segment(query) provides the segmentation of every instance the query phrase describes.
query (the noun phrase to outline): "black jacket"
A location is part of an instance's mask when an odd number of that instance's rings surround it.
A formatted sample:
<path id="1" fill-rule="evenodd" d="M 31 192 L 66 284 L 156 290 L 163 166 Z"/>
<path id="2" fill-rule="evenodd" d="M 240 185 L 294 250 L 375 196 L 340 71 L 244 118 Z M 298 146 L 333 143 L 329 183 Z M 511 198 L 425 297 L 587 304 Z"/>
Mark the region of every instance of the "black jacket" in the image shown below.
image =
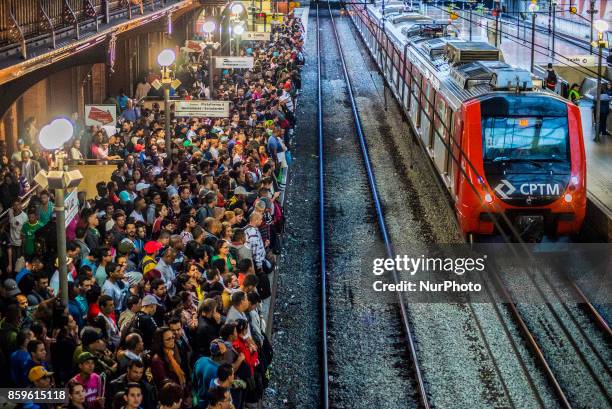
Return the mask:
<path id="1" fill-rule="evenodd" d="M 145 350 L 150 350 L 154 333 L 158 327 L 153 317 L 141 311 L 138 311 L 135 316 L 133 321 L 129 332 L 133 332 L 135 330 L 139 332 L 143 340 Z"/>
<path id="2" fill-rule="evenodd" d="M 210 356 L 210 343 L 215 339 L 219 337 L 220 324 L 217 323 L 213 320 L 202 316 L 198 318 L 198 324 L 193 342 L 194 350 L 194 363 L 200 356 Z"/>
<path id="3" fill-rule="evenodd" d="M 141 379 L 139 383 L 141 387 L 143 395 L 142 406 L 143 409 L 156 409 L 157 405 L 156 390 L 155 386 L 145 380 L 143 374 L 143 379 Z M 126 374 L 124 374 L 112 381 L 107 389 L 106 404 L 106 408 L 111 408 L 116 394 L 124 390 L 128 383 Z"/>

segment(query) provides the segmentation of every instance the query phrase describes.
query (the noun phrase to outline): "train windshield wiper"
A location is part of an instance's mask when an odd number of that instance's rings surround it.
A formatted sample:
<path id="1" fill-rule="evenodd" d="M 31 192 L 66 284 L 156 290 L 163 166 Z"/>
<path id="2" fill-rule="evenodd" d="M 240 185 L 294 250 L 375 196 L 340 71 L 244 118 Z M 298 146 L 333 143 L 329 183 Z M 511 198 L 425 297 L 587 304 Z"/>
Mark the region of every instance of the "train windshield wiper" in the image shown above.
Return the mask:
<path id="1" fill-rule="evenodd" d="M 504 156 L 500 157 L 496 157 L 493 161 L 494 162 L 501 162 L 499 161 L 508 162 L 522 162 L 531 164 L 539 168 L 543 168 L 541 161 L 531 159 L 521 158 L 512 158 Z"/>

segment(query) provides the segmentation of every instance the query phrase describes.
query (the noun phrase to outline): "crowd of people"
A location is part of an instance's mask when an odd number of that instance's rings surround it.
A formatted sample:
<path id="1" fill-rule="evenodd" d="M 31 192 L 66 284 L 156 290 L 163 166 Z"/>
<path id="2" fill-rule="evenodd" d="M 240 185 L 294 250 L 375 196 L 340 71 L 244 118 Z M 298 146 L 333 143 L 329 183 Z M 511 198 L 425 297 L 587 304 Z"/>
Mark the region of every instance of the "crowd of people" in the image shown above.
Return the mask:
<path id="1" fill-rule="evenodd" d="M 290 15 L 274 28 L 269 42 L 244 42 L 240 53 L 254 57 L 254 69 L 222 70 L 215 80 L 216 99 L 230 100 L 230 118 L 172 118 L 172 146 L 166 146 L 163 113 L 138 108 L 138 102 L 121 92 L 115 99 L 121 111 L 116 133 L 94 127 L 87 130 L 75 123 L 75 137 L 64 150 L 70 159 L 77 161 L 89 158 L 107 161 L 117 167 L 110 180 L 98 182 L 95 200 L 79 194 L 79 213 L 67 228 L 68 306 L 62 303 L 55 235 L 55 225 L 53 192 L 36 187 L 35 174 L 53 166 L 53 152 L 46 152 L 35 145 L 36 123 L 32 120 L 15 153 L 0 152 L 0 200 L 9 220 L 2 232 L 0 304 L 0 365 L 11 370 L 0 371 L 0 386 L 47 388 L 51 386 L 68 388 L 69 408 L 88 409 L 135 408 L 246 408 L 258 405 L 266 388 L 273 353 L 266 334 L 271 288 L 270 275 L 275 268 L 283 226 L 282 191 L 289 159 L 288 148 L 293 133 L 295 101 L 301 85 L 303 30 L 300 20 Z M 207 63 L 193 55 L 183 59 L 173 71 L 188 73 L 177 93 L 184 98 L 206 97 Z M 135 91 L 136 98 L 150 92 L 142 81 Z M 23 406 L 33 408 L 54 406 L 30 403 Z M 35 193 L 25 200 L 22 195 L 31 190 Z"/>

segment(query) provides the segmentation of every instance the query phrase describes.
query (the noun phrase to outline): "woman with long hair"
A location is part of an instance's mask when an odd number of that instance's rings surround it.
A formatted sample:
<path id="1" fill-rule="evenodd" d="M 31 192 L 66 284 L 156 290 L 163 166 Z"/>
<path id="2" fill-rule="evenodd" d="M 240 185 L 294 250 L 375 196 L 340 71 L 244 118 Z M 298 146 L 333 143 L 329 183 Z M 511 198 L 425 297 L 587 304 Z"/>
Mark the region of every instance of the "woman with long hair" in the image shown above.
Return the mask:
<path id="1" fill-rule="evenodd" d="M 62 385 L 72 378 L 73 374 L 72 359 L 73 354 L 80 342 L 78 335 L 78 327 L 72 315 L 66 314 L 59 317 L 55 327 L 60 329 L 55 336 L 56 342 L 51 345 L 51 361 L 55 374 L 56 381 L 58 385 Z"/>
<path id="2" fill-rule="evenodd" d="M 85 391 L 85 387 L 80 383 L 75 380 L 70 380 L 67 385 L 69 402 L 66 409 L 85 409 L 85 400 L 86 396 Z"/>
<path id="3" fill-rule="evenodd" d="M 222 222 L 222 228 L 221 230 L 220 239 L 227 241 L 228 243 L 232 241 L 231 240 L 233 235 L 233 231 L 231 223 L 227 221 L 223 221 L 225 222 Z"/>
<path id="4" fill-rule="evenodd" d="M 184 245 L 193 240 L 193 236 L 192 231 L 197 225 L 195 218 L 189 214 L 185 213 L 187 214 L 182 215 L 179 225 L 180 235 Z"/>
<path id="5" fill-rule="evenodd" d="M 214 250 L 214 254 L 211 260 L 213 263 L 217 260 L 224 260 L 228 272 L 233 272 L 236 262 L 230 252 L 230 245 L 228 241 L 220 239 L 216 242 Z"/>
<path id="6" fill-rule="evenodd" d="M 175 336 L 169 327 L 164 326 L 157 329 L 153 336 L 151 352 L 152 352 L 151 371 L 155 383 L 158 389 L 161 389 L 166 382 L 171 381 L 177 383 L 183 387 L 186 386 L 187 379 L 186 372 L 182 366 L 188 363 L 182 363 L 180 355 L 176 349 Z"/>
<path id="7" fill-rule="evenodd" d="M 161 229 L 161 223 L 168 215 L 168 207 L 164 204 L 157 204 L 155 210 L 155 218 L 152 227 L 152 235 L 155 240 Z"/>

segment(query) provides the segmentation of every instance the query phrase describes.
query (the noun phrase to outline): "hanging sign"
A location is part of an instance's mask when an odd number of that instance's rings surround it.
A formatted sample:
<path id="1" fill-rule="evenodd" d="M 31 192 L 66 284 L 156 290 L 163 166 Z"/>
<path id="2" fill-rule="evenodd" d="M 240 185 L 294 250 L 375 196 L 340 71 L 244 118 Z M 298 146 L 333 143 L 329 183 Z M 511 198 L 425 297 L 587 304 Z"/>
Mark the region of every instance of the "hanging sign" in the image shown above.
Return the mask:
<path id="1" fill-rule="evenodd" d="M 219 118 L 229 117 L 229 101 L 211 100 L 193 100 L 189 101 L 175 101 L 175 116 L 180 117 L 221 117 Z"/>
<path id="2" fill-rule="evenodd" d="M 566 56 L 570 63 L 581 66 L 596 66 L 597 64 L 595 55 L 569 55 L 571 56 Z"/>
<path id="3" fill-rule="evenodd" d="M 241 37 L 243 40 L 250 41 L 270 41 L 270 33 L 268 32 L 253 32 L 249 31 L 242 34 Z"/>
<path id="4" fill-rule="evenodd" d="M 79 204 L 77 194 L 77 189 L 74 189 L 65 199 L 64 205 L 65 209 L 65 227 L 67 228 L 70 223 L 78 213 L 78 206 Z"/>
<path id="5" fill-rule="evenodd" d="M 216 62 L 215 63 L 216 68 L 228 68 L 226 69 L 235 68 L 245 68 L 249 69 L 253 68 L 254 62 L 254 57 L 239 57 L 224 56 L 220 57 L 215 57 Z"/>

